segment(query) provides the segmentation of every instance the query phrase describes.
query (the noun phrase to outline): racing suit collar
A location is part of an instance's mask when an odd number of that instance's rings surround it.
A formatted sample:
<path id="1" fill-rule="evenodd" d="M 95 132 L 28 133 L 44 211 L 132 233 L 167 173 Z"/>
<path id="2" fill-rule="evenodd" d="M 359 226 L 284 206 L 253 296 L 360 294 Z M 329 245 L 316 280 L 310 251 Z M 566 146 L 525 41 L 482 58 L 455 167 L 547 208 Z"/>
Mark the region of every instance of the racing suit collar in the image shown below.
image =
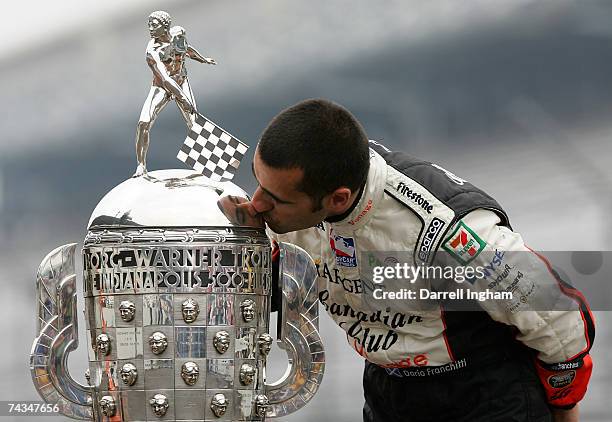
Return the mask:
<path id="1" fill-rule="evenodd" d="M 387 166 L 385 160 L 377 153 L 370 148 L 370 166 L 366 182 L 358 199 L 348 214 L 343 217 L 340 221 L 335 221 L 336 219 L 329 221 L 335 229 L 355 231 L 366 224 L 374 213 L 382 198 L 385 187 L 387 172 Z"/>

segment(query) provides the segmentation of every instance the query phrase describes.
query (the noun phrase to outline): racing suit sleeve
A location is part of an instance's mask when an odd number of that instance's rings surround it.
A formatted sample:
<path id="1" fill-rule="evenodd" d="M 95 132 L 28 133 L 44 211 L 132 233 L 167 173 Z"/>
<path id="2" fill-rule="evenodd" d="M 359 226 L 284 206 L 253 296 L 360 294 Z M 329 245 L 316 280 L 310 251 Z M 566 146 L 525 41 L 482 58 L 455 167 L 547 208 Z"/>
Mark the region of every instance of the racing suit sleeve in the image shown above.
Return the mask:
<path id="1" fill-rule="evenodd" d="M 536 352 L 535 361 L 536 370 L 546 393 L 549 405 L 560 408 L 571 408 L 584 397 L 592 369 L 592 362 L 589 352 L 594 339 L 594 320 L 586 300 L 580 292 L 560 277 L 545 257 L 526 246 L 521 235 L 506 227 L 499 226 L 500 219 L 494 212 L 480 209 L 468 214 L 452 228 L 443 242 L 442 248 L 463 265 L 483 269 L 481 274 L 470 281 L 469 289 L 481 291 L 512 292 L 512 299 L 486 300 L 479 304 L 494 320 L 514 326 L 518 330 L 517 339 Z"/>

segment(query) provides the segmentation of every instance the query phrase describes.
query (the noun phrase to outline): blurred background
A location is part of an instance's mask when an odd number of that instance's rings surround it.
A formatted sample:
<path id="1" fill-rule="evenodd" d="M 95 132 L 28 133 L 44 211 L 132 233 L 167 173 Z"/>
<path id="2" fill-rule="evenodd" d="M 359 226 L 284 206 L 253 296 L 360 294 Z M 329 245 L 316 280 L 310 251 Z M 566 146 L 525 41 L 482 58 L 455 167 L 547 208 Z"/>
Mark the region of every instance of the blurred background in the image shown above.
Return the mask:
<path id="1" fill-rule="evenodd" d="M 267 122 L 283 108 L 307 97 L 326 97 L 347 106 L 361 120 L 370 138 L 443 166 L 492 194 L 506 208 L 514 225 L 532 248 L 551 251 L 610 250 L 612 223 L 608 217 L 612 203 L 612 1 L 529 0 L 327 1 L 246 0 L 166 1 L 145 0 L 90 2 L 71 0 L 40 2 L 24 0 L 5 4 L 1 33 L 0 78 L 2 105 L 0 125 L 0 281 L 4 287 L 0 297 L 2 344 L 0 351 L 0 400 L 37 400 L 29 375 L 28 356 L 34 333 L 34 274 L 42 258 L 59 244 L 82 242 L 90 213 L 106 191 L 132 175 L 135 168 L 134 137 L 136 123 L 152 77 L 143 56 L 149 38 L 145 20 L 152 10 L 165 9 L 173 16 L 173 23 L 186 27 L 189 43 L 220 64 L 212 66 L 191 62 L 188 68 L 199 111 L 254 147 Z M 341 330 L 325 315 L 320 323 L 329 358 L 324 382 L 316 399 L 286 421 L 361 421 L 361 359 L 347 346 Z M 610 421 L 612 328 L 610 312 L 598 311 L 593 381 L 581 408 L 584 421 Z M 176 107 L 170 103 L 153 127 L 147 168 L 183 168 L 175 156 L 187 131 Z M 251 148 L 235 181 L 251 193 L 255 186 L 250 173 Z M 82 380 L 87 358 L 81 334 L 81 348 L 69 360 L 74 375 Z M 285 365 L 282 353 L 274 350 L 272 377 L 280 375 Z"/>

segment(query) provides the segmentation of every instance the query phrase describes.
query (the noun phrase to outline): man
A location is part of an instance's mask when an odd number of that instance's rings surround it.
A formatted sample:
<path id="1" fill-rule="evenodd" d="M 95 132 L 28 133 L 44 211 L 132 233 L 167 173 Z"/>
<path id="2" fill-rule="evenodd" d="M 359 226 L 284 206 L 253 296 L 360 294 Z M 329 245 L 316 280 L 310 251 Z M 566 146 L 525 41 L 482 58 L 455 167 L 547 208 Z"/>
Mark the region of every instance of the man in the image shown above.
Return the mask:
<path id="1" fill-rule="evenodd" d="M 184 29 L 178 25 L 170 29 L 171 17 L 166 11 L 155 11 L 148 17 L 148 25 L 151 38 L 146 49 L 146 61 L 153 74 L 152 86 L 143 106 L 137 128 L 136 141 L 136 149 L 138 165 L 134 176 L 140 176 L 146 173 L 146 157 L 149 144 L 149 135 L 150 129 L 158 115 L 171 99 L 175 100 L 187 125 L 191 128 L 192 122 L 192 116 L 196 111 L 196 103 L 187 76 L 185 64 L 185 56 L 201 63 L 216 65 L 216 60 L 204 57 L 200 53 L 187 43 Z"/>
<path id="2" fill-rule="evenodd" d="M 251 201 L 236 206 L 253 218 L 264 218 L 272 239 L 296 244 L 309 251 L 319 271 L 320 300 L 334 321 L 345 330 L 349 344 L 365 359 L 363 421 L 539 421 L 579 419 L 577 404 L 584 396 L 591 371 L 590 348 L 594 337 L 593 319 L 582 296 L 553 273 L 545 261 L 525 246 L 520 235 L 511 230 L 507 216 L 497 202 L 476 187 L 434 164 L 391 151 L 368 140 L 360 124 L 347 110 L 327 100 L 307 100 L 285 110 L 273 119 L 263 133 L 255 151 L 253 171 L 259 185 Z M 412 258 L 415 266 L 433 265 L 438 260 L 453 260 L 458 267 L 478 266 L 485 271 L 469 283 L 481 291 L 486 286 L 516 293 L 515 300 L 477 302 L 484 312 L 454 311 L 448 301 L 389 301 L 378 307 L 365 281 L 369 252 L 397 251 Z M 551 291 L 566 299 L 563 309 L 537 309 L 535 304 L 550 297 Z M 394 266 L 395 256 L 387 264 Z M 414 308 L 404 309 L 409 302 Z"/>

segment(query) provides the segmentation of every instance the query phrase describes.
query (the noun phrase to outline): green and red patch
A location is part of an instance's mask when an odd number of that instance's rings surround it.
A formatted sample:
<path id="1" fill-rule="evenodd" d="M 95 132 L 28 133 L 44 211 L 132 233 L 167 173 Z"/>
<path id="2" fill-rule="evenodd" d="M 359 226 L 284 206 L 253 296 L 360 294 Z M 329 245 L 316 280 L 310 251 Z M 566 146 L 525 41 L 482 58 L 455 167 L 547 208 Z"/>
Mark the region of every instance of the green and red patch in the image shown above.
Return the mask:
<path id="1" fill-rule="evenodd" d="M 486 242 L 482 240 L 479 236 L 462 221 L 460 221 L 453 232 L 445 241 L 442 247 L 446 251 L 463 265 L 466 265 L 478 256 L 486 246 Z"/>

